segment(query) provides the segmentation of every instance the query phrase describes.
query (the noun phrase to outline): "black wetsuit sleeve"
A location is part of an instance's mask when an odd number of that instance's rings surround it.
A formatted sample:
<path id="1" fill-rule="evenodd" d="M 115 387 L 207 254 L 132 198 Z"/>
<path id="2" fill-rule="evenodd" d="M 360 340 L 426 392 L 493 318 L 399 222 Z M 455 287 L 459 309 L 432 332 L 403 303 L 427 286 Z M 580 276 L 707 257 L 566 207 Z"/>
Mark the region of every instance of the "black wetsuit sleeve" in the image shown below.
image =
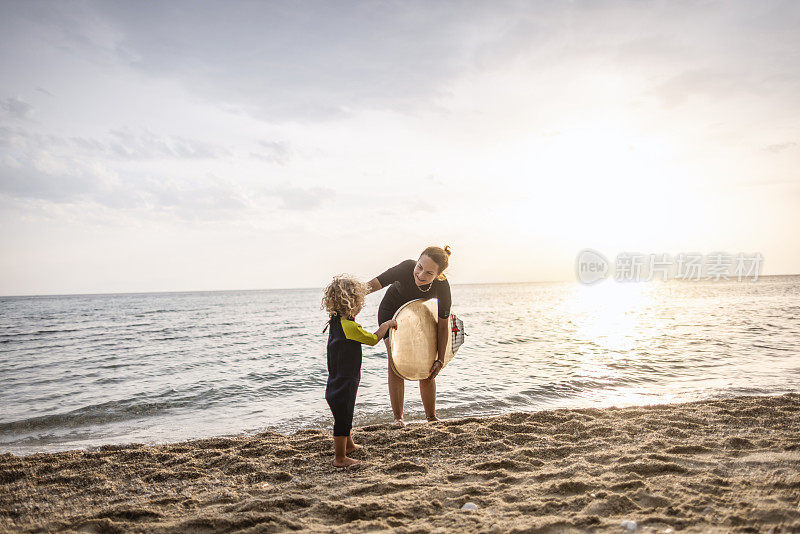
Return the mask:
<path id="1" fill-rule="evenodd" d="M 451 301 L 451 292 L 449 282 L 446 278 L 437 289 L 438 307 L 438 316 L 441 318 L 446 318 L 450 315 Z"/>
<path id="2" fill-rule="evenodd" d="M 395 266 L 388 269 L 376 277 L 382 288 L 388 286 L 394 282 L 402 279 L 410 274 L 413 274 L 413 270 L 416 263 L 414 260 L 408 259 Z"/>

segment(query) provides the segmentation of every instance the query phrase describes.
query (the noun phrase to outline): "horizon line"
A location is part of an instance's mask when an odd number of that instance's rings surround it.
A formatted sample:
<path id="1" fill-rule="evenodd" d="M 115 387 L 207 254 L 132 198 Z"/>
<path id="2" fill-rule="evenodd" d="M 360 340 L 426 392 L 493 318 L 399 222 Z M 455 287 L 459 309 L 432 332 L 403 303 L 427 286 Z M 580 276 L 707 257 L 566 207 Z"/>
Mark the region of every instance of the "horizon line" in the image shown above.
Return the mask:
<path id="1" fill-rule="evenodd" d="M 136 295 L 182 293 L 248 292 L 249 291 L 287 291 L 317 289 L 324 289 L 321 287 L 313 286 L 309 287 L 273 288 L 218 289 L 198 290 L 173 290 L 139 291 L 101 292 L 73 293 L 53 293 L 0 295 L 0 298 L 50 297 L 89 296 L 120 295 Z M 582 285 L 579 280 L 573 279 L 569 280 L 549 280 L 527 281 L 497 282 L 466 282 L 451 285 L 455 286 L 480 285 L 503 285 L 549 283 L 557 283 L 574 282 Z M 800 273 L 788 273 L 782 274 L 759 275 L 759 278 L 787 276 L 800 276 Z M 707 280 L 674 280 L 679 282 L 702 281 L 709 281 Z M 654 280 L 659 282 L 663 282 L 666 280 Z M 742 281 L 752 281 L 746 279 Z"/>

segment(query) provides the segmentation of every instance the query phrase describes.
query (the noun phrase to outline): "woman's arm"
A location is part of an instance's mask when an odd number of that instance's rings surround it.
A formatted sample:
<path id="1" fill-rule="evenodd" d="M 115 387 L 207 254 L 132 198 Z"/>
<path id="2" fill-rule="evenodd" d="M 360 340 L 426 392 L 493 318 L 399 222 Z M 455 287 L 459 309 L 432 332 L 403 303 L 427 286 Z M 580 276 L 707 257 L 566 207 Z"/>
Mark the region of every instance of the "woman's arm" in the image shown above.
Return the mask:
<path id="1" fill-rule="evenodd" d="M 448 321 L 451 319 L 449 318 L 439 318 L 437 325 L 437 358 L 443 362 L 448 340 Z"/>
<path id="2" fill-rule="evenodd" d="M 448 321 L 450 320 L 449 316 L 446 318 L 438 318 L 437 329 L 437 360 L 443 363 L 439 366 L 436 361 L 432 364 L 430 379 L 434 379 L 443 366 L 445 352 L 447 347 L 448 339 Z"/>
<path id="3" fill-rule="evenodd" d="M 367 294 L 380 290 L 382 286 L 381 285 L 377 278 L 374 278 L 368 282 L 368 289 Z"/>
<path id="4" fill-rule="evenodd" d="M 371 289 L 368 293 L 376 291 L 383 287 L 387 287 L 394 282 L 413 276 L 414 265 L 417 263 L 413 260 L 409 259 L 403 261 L 380 274 L 369 282 L 368 285 Z"/>

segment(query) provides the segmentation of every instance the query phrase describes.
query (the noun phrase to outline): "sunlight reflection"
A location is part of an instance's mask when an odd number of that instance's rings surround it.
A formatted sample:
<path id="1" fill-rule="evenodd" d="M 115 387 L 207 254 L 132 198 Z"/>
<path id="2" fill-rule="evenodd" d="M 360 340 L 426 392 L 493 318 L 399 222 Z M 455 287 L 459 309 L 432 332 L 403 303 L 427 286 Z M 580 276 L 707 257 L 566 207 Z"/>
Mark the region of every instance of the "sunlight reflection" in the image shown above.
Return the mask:
<path id="1" fill-rule="evenodd" d="M 614 389 L 616 390 L 594 392 L 590 395 L 591 401 L 589 404 L 595 407 L 606 407 L 611 406 L 622 407 L 686 401 L 694 399 L 696 397 L 689 396 L 684 398 L 676 394 L 662 391 L 655 393 L 639 389 Z"/>
<path id="2" fill-rule="evenodd" d="M 566 316 L 570 317 L 575 329 L 573 335 L 580 341 L 592 343 L 599 348 L 614 352 L 622 352 L 634 350 L 642 340 L 652 338 L 656 333 L 652 327 L 644 321 L 644 312 L 654 304 L 654 286 L 649 283 L 621 283 L 610 280 L 594 285 L 576 285 L 572 294 L 564 303 Z"/>

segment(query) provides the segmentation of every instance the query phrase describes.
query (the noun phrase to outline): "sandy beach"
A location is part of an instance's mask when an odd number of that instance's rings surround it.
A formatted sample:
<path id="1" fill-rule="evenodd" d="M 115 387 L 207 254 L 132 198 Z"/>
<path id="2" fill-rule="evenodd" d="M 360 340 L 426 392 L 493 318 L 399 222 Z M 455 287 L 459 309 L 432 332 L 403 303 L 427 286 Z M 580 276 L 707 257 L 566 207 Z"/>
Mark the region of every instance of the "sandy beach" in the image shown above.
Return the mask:
<path id="1" fill-rule="evenodd" d="M 354 439 L 364 447 L 352 456 L 365 461 L 361 466 L 340 470 L 331 467 L 331 432 L 309 430 L 286 436 L 274 433 L 198 440 L 154 446 L 134 444 L 29 456 L 0 455 L 0 531 L 179 532 L 371 531 L 391 528 L 399 532 L 624 532 L 623 521 L 635 521 L 636 532 L 800 532 L 800 393 L 778 396 L 748 396 L 692 403 L 623 408 L 559 410 L 413 424 L 404 429 L 379 424 L 354 430 Z M 466 503 L 474 503 L 476 510 L 461 510 Z"/>

